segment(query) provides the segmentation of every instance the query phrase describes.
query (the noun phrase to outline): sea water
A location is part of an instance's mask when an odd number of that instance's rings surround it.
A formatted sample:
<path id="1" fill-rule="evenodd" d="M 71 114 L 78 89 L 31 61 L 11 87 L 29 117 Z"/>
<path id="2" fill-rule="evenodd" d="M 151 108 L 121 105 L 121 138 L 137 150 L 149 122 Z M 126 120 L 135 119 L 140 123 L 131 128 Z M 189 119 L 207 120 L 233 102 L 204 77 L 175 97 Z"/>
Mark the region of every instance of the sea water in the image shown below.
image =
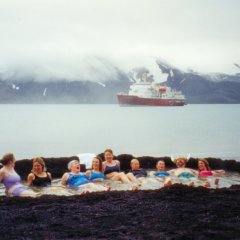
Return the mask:
<path id="1" fill-rule="evenodd" d="M 115 104 L 109 105 L 41 105 L 33 104 L 23 105 L 0 105 L 0 156 L 7 152 L 13 152 L 17 159 L 32 158 L 36 156 L 51 157 L 66 156 L 66 157 L 86 152 L 95 153 L 101 153 L 107 148 L 112 148 L 116 155 L 124 153 L 131 154 L 137 157 L 146 155 L 159 157 L 163 156 L 178 155 L 183 155 L 187 156 L 190 153 L 192 157 L 218 157 L 224 159 L 231 159 L 240 160 L 240 105 L 188 105 L 181 107 L 121 107 Z M 240 180 L 239 173 L 230 173 L 220 180 L 222 187 L 227 187 L 233 184 L 239 184 Z M 0 187 L 0 195 L 4 195 L 4 189 L 2 185 Z"/>
<path id="2" fill-rule="evenodd" d="M 191 104 L 181 107 L 121 107 L 115 104 L 103 105 L 86 105 L 78 104 L 72 105 L 68 104 L 51 105 L 31 104 L 23 105 L 9 104 L 0 105 L 0 156 L 7 152 L 13 152 L 17 159 L 30 158 L 37 156 L 49 157 L 68 156 L 72 156 L 81 153 L 101 153 L 107 148 L 112 148 L 116 155 L 126 153 L 136 156 L 155 156 L 186 155 L 191 154 L 192 157 L 218 157 L 224 159 L 231 159 L 240 160 L 240 105 L 202 104 Z"/>

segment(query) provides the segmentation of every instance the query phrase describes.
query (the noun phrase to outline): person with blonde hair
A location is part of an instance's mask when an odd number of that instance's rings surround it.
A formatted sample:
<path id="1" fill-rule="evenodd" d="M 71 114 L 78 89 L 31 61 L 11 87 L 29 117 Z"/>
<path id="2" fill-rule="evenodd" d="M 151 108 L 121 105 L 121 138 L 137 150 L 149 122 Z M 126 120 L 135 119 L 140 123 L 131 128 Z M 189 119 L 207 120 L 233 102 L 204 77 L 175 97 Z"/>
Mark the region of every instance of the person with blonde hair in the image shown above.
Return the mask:
<path id="1" fill-rule="evenodd" d="M 104 191 L 109 191 L 110 189 L 104 186 L 93 183 L 89 180 L 85 173 L 81 173 L 80 162 L 79 160 L 73 160 L 69 162 L 68 165 L 69 172 L 64 173 L 61 179 L 61 184 L 64 186 L 72 187 L 80 191 L 80 194 L 84 194 L 89 192 Z"/>
<path id="2" fill-rule="evenodd" d="M 27 182 L 29 186 L 44 187 L 51 185 L 51 180 L 52 178 L 50 173 L 48 172 L 47 172 L 45 163 L 42 157 L 37 157 L 33 159 L 33 166 L 30 174 L 28 175 Z"/>
<path id="3" fill-rule="evenodd" d="M 131 169 L 127 171 L 127 176 L 129 176 L 129 174 L 132 174 L 138 179 L 146 178 L 147 176 L 147 172 L 143 169 L 140 167 L 140 163 L 138 159 L 132 159 L 130 163 L 130 165 Z"/>
<path id="4" fill-rule="evenodd" d="M 14 155 L 11 153 L 7 153 L 2 157 L 1 162 L 3 166 L 0 170 L 0 180 L 4 185 L 6 189 L 6 195 L 9 196 L 14 196 L 31 197 L 35 197 L 39 195 L 39 194 L 33 191 L 26 186 L 22 185 L 20 176 L 16 173 L 15 168 L 14 170 L 16 160 Z"/>

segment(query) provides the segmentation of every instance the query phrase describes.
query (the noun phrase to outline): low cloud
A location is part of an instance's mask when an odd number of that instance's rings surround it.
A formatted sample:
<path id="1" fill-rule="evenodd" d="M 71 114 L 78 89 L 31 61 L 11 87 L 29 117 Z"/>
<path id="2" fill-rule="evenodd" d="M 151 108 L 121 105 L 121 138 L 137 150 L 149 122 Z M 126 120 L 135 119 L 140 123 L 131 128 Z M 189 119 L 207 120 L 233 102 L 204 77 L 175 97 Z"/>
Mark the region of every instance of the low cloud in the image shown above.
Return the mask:
<path id="1" fill-rule="evenodd" d="M 180 1 L 176 0 L 171 1 L 159 0 L 134 0 L 130 1 L 96 0 L 89 1 L 85 0 L 40 0 L 33 1 L 29 0 L 1 1 L 0 16 L 1 41 L 0 50 L 0 71 L 2 79 L 13 78 L 33 78 L 39 81 L 51 79 L 81 79 L 95 81 L 102 81 L 115 78 L 120 70 L 126 73 L 137 67 L 147 67 L 156 79 L 162 78 L 161 73 L 155 63 L 156 58 L 163 58 L 178 68 L 185 69 L 189 68 L 202 72 L 219 72 L 234 73 L 238 70 L 232 63 L 239 62 L 240 50 L 239 46 L 240 36 L 238 29 L 240 1 L 236 0 L 211 0 L 194 1 L 184 0 Z"/>

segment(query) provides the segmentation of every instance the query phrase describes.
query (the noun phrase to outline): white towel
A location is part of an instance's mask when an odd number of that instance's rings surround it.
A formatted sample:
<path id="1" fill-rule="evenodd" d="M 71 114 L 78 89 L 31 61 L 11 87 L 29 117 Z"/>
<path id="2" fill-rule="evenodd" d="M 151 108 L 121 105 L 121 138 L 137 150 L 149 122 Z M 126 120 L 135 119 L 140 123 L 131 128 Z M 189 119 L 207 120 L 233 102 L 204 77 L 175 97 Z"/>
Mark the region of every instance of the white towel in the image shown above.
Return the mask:
<path id="1" fill-rule="evenodd" d="M 92 167 L 92 161 L 95 156 L 96 158 L 96 154 L 92 153 L 80 153 L 82 154 L 77 154 L 78 158 L 79 156 L 80 162 L 81 164 L 85 164 L 86 165 L 86 169 L 91 169 Z"/>

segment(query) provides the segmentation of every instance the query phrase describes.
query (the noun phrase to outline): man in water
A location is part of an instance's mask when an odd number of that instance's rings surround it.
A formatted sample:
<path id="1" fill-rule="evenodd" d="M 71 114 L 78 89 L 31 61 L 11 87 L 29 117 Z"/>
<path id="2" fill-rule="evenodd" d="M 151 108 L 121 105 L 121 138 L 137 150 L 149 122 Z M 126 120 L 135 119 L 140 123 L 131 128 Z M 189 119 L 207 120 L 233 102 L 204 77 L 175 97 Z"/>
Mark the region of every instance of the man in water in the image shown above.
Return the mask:
<path id="1" fill-rule="evenodd" d="M 193 186 L 195 181 L 196 181 L 197 175 L 198 177 L 198 172 L 192 169 L 186 167 L 187 159 L 188 158 L 183 157 L 179 157 L 175 159 L 174 162 L 177 168 L 169 171 L 170 174 L 173 178 L 175 180 L 178 182 L 189 185 Z"/>
<path id="2" fill-rule="evenodd" d="M 138 159 L 132 159 L 130 164 L 131 168 L 132 169 L 128 170 L 127 174 L 132 173 L 136 178 L 140 178 L 147 177 L 147 173 L 144 169 L 140 168 L 140 164 Z"/>

